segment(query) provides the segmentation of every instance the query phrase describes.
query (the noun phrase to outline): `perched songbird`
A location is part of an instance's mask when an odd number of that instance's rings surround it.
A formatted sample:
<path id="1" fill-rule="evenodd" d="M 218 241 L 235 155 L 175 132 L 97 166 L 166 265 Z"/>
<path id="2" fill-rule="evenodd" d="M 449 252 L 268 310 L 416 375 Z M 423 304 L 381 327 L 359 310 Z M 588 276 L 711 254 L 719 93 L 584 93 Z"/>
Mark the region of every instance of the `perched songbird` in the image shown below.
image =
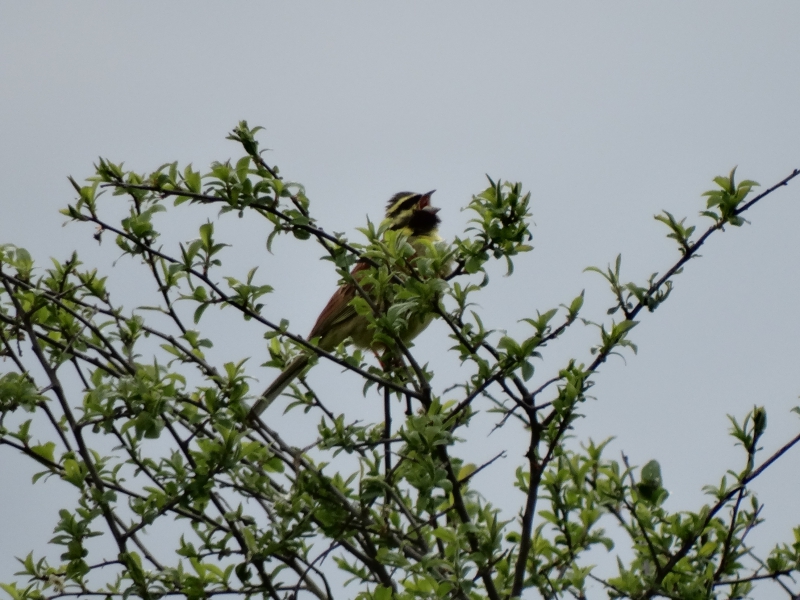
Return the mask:
<path id="1" fill-rule="evenodd" d="M 338 288 L 320 314 L 307 339 L 319 338 L 317 344 L 320 349 L 330 352 L 349 337 L 357 347 L 368 347 L 373 345 L 373 332 L 366 317 L 359 315 L 350 303 L 357 295 L 357 287 L 352 283 L 347 283 Z M 393 196 L 387 205 L 386 216 L 389 228 L 407 236 L 407 241 L 420 253 L 427 245 L 419 241 L 434 242 L 442 241 L 438 234 L 439 217 L 436 213 L 440 210 L 430 205 L 432 191 L 424 194 L 402 192 Z M 255 418 L 267 408 L 302 371 L 309 363 L 310 355 L 302 354 L 289 363 L 254 405 L 250 413 L 251 418 Z M 410 341 L 426 327 L 432 319 L 432 314 L 424 319 L 410 319 L 407 330 L 403 333 L 403 341 Z M 360 273 L 370 267 L 366 261 L 358 261 L 350 274 L 356 282 L 361 278 Z"/>

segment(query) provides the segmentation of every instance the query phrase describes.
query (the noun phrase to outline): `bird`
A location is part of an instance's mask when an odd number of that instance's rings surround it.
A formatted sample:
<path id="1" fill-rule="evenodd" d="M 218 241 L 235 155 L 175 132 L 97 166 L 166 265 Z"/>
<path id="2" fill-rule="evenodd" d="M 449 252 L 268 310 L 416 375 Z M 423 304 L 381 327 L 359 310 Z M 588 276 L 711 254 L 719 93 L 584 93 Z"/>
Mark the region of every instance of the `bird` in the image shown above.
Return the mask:
<path id="1" fill-rule="evenodd" d="M 357 313 L 351 302 L 359 294 L 353 282 L 347 282 L 338 288 L 323 309 L 307 338 L 311 340 L 317 339 L 317 347 L 328 352 L 332 351 L 349 337 L 358 348 L 372 347 L 376 350 L 373 343 L 373 331 L 367 318 Z M 427 244 L 441 241 L 437 228 L 441 221 L 438 215 L 440 209 L 430 205 L 433 190 L 426 193 L 398 192 L 387 203 L 384 223 L 392 230 L 404 235 L 418 254 L 424 251 Z M 306 353 L 298 356 L 289 363 L 260 397 L 250 410 L 250 419 L 257 419 L 308 365 L 312 355 Z M 410 341 L 426 328 L 433 318 L 432 314 L 420 319 L 411 318 L 402 337 L 404 342 Z M 349 275 L 357 282 L 361 277 L 363 271 L 370 268 L 370 263 L 359 259 Z"/>

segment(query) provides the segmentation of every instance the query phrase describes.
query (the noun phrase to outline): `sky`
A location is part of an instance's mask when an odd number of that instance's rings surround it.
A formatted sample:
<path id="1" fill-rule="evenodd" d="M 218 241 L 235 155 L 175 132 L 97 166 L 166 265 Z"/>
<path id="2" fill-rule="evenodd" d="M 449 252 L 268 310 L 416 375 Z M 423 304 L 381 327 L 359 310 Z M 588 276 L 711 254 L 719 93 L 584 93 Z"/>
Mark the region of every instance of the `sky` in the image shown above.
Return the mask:
<path id="1" fill-rule="evenodd" d="M 589 265 L 605 266 L 622 253 L 623 274 L 638 283 L 674 264 L 678 251 L 652 216 L 665 209 L 701 227 L 702 193 L 713 187 L 712 179 L 738 166 L 738 175 L 771 186 L 800 166 L 800 38 L 796 33 L 800 4 L 789 2 L 727 2 L 436 2 L 371 3 L 273 2 L 1 3 L 0 16 L 0 242 L 25 246 L 39 262 L 78 250 L 86 263 L 113 270 L 122 294 L 137 286 L 112 243 L 97 246 L 87 228 L 66 221 L 57 211 L 75 198 L 66 176 L 88 178 L 99 155 L 143 172 L 174 160 L 200 168 L 240 152 L 225 136 L 242 119 L 265 128 L 259 137 L 286 179 L 304 184 L 319 222 L 327 230 L 354 233 L 369 217 L 379 221 L 384 202 L 398 190 L 434 190 L 445 239 L 462 233 L 469 215 L 461 210 L 486 184 L 486 176 L 522 183 L 532 194 L 535 250 L 519 260 L 513 278 L 497 267 L 479 305 L 490 327 L 524 332 L 517 320 L 569 301 L 586 289 L 585 317 L 600 321 L 613 300 L 597 275 L 582 271 Z M 775 451 L 800 429 L 790 409 L 800 403 L 800 322 L 798 318 L 800 181 L 765 199 L 746 216 L 752 223 L 717 234 L 676 280 L 673 296 L 653 314 L 644 314 L 632 337 L 640 351 L 604 364 L 574 432 L 576 442 L 615 436 L 608 456 L 628 455 L 633 465 L 660 460 L 672 509 L 697 509 L 704 500 L 702 485 L 716 484 L 727 469 L 741 469 L 742 455 L 728 436 L 728 414 L 742 417 L 754 404 L 765 405 L 770 419 L 763 452 Z M 289 318 L 296 332 L 306 333 L 337 283 L 318 246 L 280 239 L 271 257 L 264 248 L 261 223 L 228 221 L 220 228 L 238 242 L 228 259 L 243 272 L 254 265 L 276 290 L 269 300 L 268 315 Z M 17 569 L 12 557 L 43 546 L 52 534 L 55 481 L 30 485 L 31 467 L 6 448 L 0 450 L 0 582 Z M 796 449 L 756 484 L 768 523 L 757 542 L 791 540 L 789 527 L 800 523 Z M 578 328 L 547 352 L 542 378 L 575 356 L 588 361 L 587 346 L 597 338 L 591 328 Z M 492 476 L 507 477 L 525 449 L 478 429 L 476 460 L 503 449 L 509 454 Z M 435 367 L 449 345 L 443 325 L 435 323 L 417 340 L 417 351 Z M 513 505 L 490 495 L 495 483 L 484 479 L 489 498 L 513 513 Z M 442 362 L 442 382 L 459 374 L 453 363 Z M 265 352 L 257 337 L 247 349 L 254 357 Z M 348 411 L 373 410 L 362 400 Z M 266 384 L 273 375 L 263 368 L 257 375 Z"/>

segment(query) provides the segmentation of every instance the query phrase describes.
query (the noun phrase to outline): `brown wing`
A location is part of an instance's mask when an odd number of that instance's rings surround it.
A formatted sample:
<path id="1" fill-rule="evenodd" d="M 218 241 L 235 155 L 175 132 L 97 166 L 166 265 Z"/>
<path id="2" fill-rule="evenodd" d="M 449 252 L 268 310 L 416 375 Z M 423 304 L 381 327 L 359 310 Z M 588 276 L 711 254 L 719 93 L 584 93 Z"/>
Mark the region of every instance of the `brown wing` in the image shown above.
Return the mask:
<path id="1" fill-rule="evenodd" d="M 321 337 L 320 346 L 328 350 L 334 348 L 349 335 L 333 336 L 328 335 L 335 329 L 345 332 L 350 328 L 345 326 L 346 322 L 358 317 L 357 313 L 349 303 L 355 297 L 357 292 L 355 286 L 351 284 L 347 284 L 338 288 L 320 314 L 307 339 Z M 368 264 L 364 262 L 358 262 L 350 273 L 353 278 L 358 279 L 358 273 L 369 268 Z"/>

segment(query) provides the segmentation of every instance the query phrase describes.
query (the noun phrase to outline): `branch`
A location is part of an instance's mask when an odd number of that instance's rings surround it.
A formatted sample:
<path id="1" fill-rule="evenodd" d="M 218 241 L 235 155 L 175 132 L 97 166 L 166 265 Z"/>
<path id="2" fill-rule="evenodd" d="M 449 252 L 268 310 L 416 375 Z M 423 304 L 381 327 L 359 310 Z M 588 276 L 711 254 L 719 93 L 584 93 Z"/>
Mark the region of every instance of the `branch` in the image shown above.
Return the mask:
<path id="1" fill-rule="evenodd" d="M 228 305 L 238 310 L 252 319 L 273 330 L 279 332 L 294 342 L 312 352 L 356 373 L 365 379 L 419 399 L 421 395 L 417 392 L 383 379 L 353 365 L 331 353 L 324 350 L 312 344 L 301 336 L 283 331 L 280 326 L 266 319 L 258 313 L 236 303 L 224 292 L 207 275 L 192 268 L 185 267 L 185 272 L 189 273 L 207 285 Z M 148 247 L 135 237 L 101 221 L 95 217 L 88 217 L 84 216 L 85 220 L 92 222 L 120 236 L 172 264 L 184 266 L 181 262 L 157 250 Z"/>
<path id="2" fill-rule="evenodd" d="M 736 495 L 750 483 L 760 475 L 770 466 L 794 446 L 800 443 L 800 433 L 771 456 L 760 466 L 745 477 L 735 486 L 730 489 L 727 494 L 718 500 L 708 513 L 700 530 L 704 530 L 721 509 Z M 694 542 L 694 538 L 689 537 L 679 549 L 662 568 L 659 573 L 654 582 L 658 585 L 662 582 L 664 578 L 687 553 L 691 548 Z"/>

